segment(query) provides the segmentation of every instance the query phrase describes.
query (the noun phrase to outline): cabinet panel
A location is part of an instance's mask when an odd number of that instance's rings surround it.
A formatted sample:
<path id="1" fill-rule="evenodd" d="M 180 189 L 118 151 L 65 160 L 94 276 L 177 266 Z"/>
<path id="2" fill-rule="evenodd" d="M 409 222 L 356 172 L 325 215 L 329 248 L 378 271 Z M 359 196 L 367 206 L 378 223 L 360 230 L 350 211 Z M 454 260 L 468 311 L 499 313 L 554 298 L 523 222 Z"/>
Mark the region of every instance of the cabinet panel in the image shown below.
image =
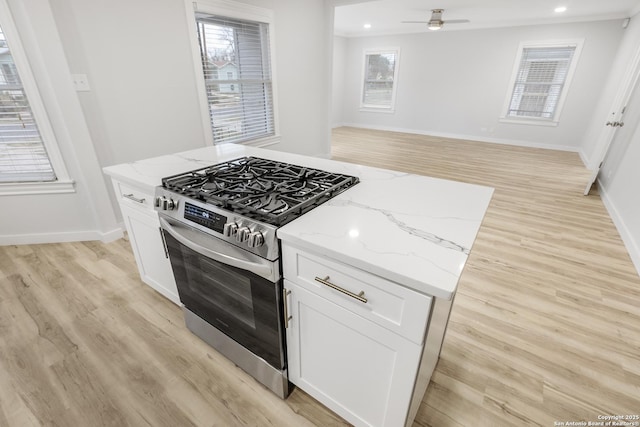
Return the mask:
<path id="1" fill-rule="evenodd" d="M 177 288 L 169 260 L 165 252 L 165 245 L 161 234 L 159 221 L 155 211 L 147 212 L 121 204 L 122 211 L 129 238 L 142 280 L 176 304 L 180 304 Z"/>
<path id="2" fill-rule="evenodd" d="M 431 297 L 405 288 L 398 284 L 353 267 L 283 244 L 283 261 L 284 277 L 313 292 L 357 314 L 405 337 L 418 344 L 422 344 L 431 306 Z M 319 282 L 316 278 L 323 279 L 327 277 L 329 282 L 358 295 L 363 290 L 363 295 L 367 300 L 366 304 Z"/>
<path id="3" fill-rule="evenodd" d="M 290 292 L 290 313 L 292 317 L 287 331 L 289 370 L 289 380 L 351 423 L 358 426 L 400 426 L 405 422 L 422 351 L 422 347 L 323 298 L 308 291 L 297 284 L 285 280 L 285 286 Z"/>

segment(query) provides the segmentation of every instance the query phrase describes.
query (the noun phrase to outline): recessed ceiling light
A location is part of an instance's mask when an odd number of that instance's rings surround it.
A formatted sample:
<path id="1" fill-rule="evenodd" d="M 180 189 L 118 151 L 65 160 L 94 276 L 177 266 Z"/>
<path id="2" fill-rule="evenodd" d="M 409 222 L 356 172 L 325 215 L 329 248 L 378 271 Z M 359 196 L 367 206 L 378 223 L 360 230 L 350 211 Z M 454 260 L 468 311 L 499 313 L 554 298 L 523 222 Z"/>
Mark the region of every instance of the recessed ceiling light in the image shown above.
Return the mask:
<path id="1" fill-rule="evenodd" d="M 371 24 L 367 23 L 366 23 L 363 25 L 364 29 L 369 29 L 371 28 Z"/>
<path id="2" fill-rule="evenodd" d="M 556 8 L 555 7 L 554 12 L 559 13 L 565 12 L 567 9 L 567 7 L 563 6 L 561 6 Z"/>

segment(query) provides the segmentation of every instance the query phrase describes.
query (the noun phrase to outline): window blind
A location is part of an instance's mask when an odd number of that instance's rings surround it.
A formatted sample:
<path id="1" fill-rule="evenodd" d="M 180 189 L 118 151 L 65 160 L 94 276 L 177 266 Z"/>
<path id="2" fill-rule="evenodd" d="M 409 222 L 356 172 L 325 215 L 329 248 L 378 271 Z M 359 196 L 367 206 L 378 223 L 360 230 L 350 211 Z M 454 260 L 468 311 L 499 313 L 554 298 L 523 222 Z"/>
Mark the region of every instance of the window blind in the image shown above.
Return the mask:
<path id="1" fill-rule="evenodd" d="M 273 94 L 268 33 L 268 24 L 226 18 L 197 13 L 196 18 L 200 51 L 202 61 L 209 112 L 215 143 L 243 142 L 275 135 L 273 105 Z"/>
<path id="2" fill-rule="evenodd" d="M 379 107 L 391 107 L 393 99 L 393 92 L 395 65 L 396 57 L 395 53 L 382 53 L 380 54 L 367 54 L 365 58 L 365 77 L 362 104 L 366 106 Z"/>
<path id="3" fill-rule="evenodd" d="M 553 119 L 568 73 L 576 46 L 571 46 L 555 47 L 523 48 L 520 62 L 507 115 L 515 117 L 534 117 L 548 119 Z"/>
<path id="4" fill-rule="evenodd" d="M 31 110 L 28 99 L 21 81 L 4 34 L 0 27 L 0 182 L 34 182 L 55 181 L 56 177 Z"/>

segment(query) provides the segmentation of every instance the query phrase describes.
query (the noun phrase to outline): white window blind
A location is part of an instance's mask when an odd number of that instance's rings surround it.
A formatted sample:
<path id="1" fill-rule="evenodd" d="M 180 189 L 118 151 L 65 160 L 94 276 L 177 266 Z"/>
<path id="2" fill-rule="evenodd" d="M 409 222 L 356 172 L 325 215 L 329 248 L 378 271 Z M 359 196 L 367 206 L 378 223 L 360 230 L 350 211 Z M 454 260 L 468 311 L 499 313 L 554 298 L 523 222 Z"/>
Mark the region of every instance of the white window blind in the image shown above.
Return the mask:
<path id="1" fill-rule="evenodd" d="M 0 182 L 8 183 L 56 181 L 56 177 L 35 120 L 26 94 L 12 56 L 4 33 L 0 27 Z"/>
<path id="2" fill-rule="evenodd" d="M 227 18 L 200 13 L 196 13 L 198 37 L 210 117 L 215 143 L 244 142 L 275 135 L 273 104 L 273 95 L 268 32 L 268 24 Z"/>
<path id="3" fill-rule="evenodd" d="M 547 119 L 553 119 L 562 96 L 576 48 L 576 46 L 562 46 L 558 47 L 523 47 L 507 113 L 507 117 L 523 117 Z"/>
<path id="4" fill-rule="evenodd" d="M 365 53 L 365 63 L 364 84 L 362 98 L 362 107 L 392 109 L 394 100 L 394 84 L 397 67 L 397 52 L 393 51 L 385 52 Z"/>

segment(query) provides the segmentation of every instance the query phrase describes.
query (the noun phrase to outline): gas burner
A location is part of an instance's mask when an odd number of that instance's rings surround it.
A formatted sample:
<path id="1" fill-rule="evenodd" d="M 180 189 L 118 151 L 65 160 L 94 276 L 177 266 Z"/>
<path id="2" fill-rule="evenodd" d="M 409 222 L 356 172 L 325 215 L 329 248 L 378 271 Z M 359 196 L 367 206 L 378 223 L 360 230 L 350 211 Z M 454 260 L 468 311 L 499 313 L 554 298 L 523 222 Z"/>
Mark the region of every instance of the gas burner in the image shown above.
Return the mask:
<path id="1" fill-rule="evenodd" d="M 279 226 L 310 210 L 359 182 L 358 178 L 256 157 L 243 157 L 234 160 L 162 179 L 164 188 L 229 210 L 256 220 Z"/>

